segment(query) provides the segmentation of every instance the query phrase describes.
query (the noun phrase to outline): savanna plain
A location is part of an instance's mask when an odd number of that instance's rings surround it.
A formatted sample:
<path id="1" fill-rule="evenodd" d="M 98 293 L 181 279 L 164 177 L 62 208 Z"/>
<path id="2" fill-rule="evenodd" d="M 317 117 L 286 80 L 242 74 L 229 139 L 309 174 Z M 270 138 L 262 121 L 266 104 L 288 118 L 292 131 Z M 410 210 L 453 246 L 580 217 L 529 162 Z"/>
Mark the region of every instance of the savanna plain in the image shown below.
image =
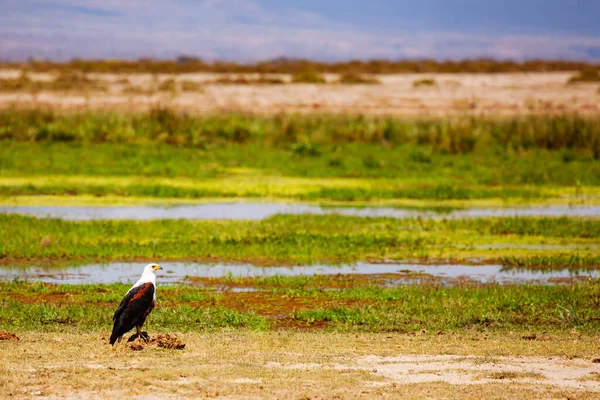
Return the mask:
<path id="1" fill-rule="evenodd" d="M 0 369 L 0 398 L 419 398 L 470 399 L 518 398 L 595 399 L 600 395 L 600 219 L 594 211 L 600 209 L 600 85 L 590 71 L 442 73 L 374 73 L 251 71 L 192 71 L 108 72 L 63 66 L 8 66 L 0 70 Z M 158 304 L 143 327 L 154 341 L 108 345 L 113 313 L 132 280 L 73 282 L 72 268 L 101 264 L 108 276 L 113 263 L 159 262 L 166 271 L 158 276 Z M 166 208 L 224 204 L 311 206 L 320 212 L 196 219 L 86 218 L 85 210 L 135 207 Z M 163 284 L 178 262 L 208 266 L 241 265 L 270 268 L 399 264 L 395 272 L 286 275 L 187 275 Z M 492 264 L 507 273 L 548 275 L 549 279 L 501 281 L 477 279 L 477 272 Z M 469 267 L 473 272 L 450 278 L 409 269 L 408 265 Z M 84 210 L 83 218 L 32 215 L 37 207 Z"/>

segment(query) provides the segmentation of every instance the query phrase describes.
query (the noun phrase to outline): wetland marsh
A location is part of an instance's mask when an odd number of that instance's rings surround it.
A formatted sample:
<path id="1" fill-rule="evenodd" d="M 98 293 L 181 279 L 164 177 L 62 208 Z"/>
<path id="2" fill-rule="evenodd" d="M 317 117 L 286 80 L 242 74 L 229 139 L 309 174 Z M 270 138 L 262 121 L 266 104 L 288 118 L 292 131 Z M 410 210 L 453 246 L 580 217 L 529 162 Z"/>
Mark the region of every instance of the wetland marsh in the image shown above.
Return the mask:
<path id="1" fill-rule="evenodd" d="M 294 365 L 316 365 L 299 369 L 315 378 L 315 390 L 339 391 L 340 383 L 356 388 L 369 381 L 368 395 L 397 394 L 409 387 L 449 394 L 461 373 L 483 388 L 481 394 L 461 384 L 461 391 L 476 399 L 508 386 L 498 382 L 507 376 L 515 396 L 536 395 L 527 384 L 550 378 L 554 362 L 536 360 L 535 372 L 515 367 L 524 355 L 570 358 L 582 365 L 569 382 L 544 386 L 549 398 L 572 391 L 580 398 L 593 398 L 600 390 L 594 377 L 600 316 L 600 160 L 600 123 L 596 115 L 543 115 L 512 117 L 465 116 L 414 118 L 354 115 L 257 115 L 243 114 L 199 115 L 161 108 L 135 113 L 18 108 L 0 110 L 0 327 L 16 333 L 22 341 L 0 341 L 7 363 L 25 357 L 44 376 L 32 377 L 24 370 L 2 363 L 9 377 L 0 387 L 16 393 L 19 379 L 42 394 L 53 394 L 45 382 L 60 376 L 86 393 L 123 393 L 110 384 L 99 391 L 73 375 L 140 373 L 128 350 L 109 351 L 105 340 L 115 307 L 147 261 L 161 263 L 166 272 L 158 278 L 158 305 L 146 323 L 151 335 L 176 332 L 188 343 L 179 356 L 173 350 L 148 349 L 135 353 L 152 364 L 147 373 L 159 375 L 158 367 L 171 368 L 164 378 L 174 396 L 202 386 L 206 395 L 252 393 L 289 393 L 282 382 L 300 385 Z M 421 356 L 438 369 L 440 353 L 470 357 L 516 357 L 500 361 L 503 368 L 483 368 L 461 372 L 441 373 L 441 381 L 405 381 L 410 372 L 397 372 L 404 361 L 414 369 Z M 232 376 L 228 384 L 214 385 L 204 367 L 180 370 L 170 364 L 169 357 L 191 357 Z M 87 364 L 69 364 L 73 347 L 84 348 L 97 359 Z M 52 370 L 29 357 L 41 348 Z M 397 361 L 398 353 L 415 353 L 417 358 Z M 319 342 L 336 344 L 318 356 Z M 289 345 L 297 340 L 302 348 L 294 355 Z M 172 385 L 193 375 L 202 380 Z M 49 347 L 56 351 L 56 360 L 46 354 Z M 107 369 L 111 359 L 120 370 Z M 275 374 L 281 381 L 265 383 Z"/>

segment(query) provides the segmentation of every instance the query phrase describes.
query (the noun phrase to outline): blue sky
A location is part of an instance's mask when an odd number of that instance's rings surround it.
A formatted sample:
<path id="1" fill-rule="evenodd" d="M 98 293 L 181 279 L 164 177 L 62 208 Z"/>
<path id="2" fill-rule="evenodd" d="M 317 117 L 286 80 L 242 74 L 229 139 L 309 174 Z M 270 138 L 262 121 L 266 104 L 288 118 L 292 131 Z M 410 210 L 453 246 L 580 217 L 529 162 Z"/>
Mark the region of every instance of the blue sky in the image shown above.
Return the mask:
<path id="1" fill-rule="evenodd" d="M 594 0 L 345 0 L 131 0 L 127 1 L 107 0 L 1 0 L 0 5 L 0 59 L 21 60 L 31 57 L 64 60 L 74 58 L 120 58 L 129 59 L 143 57 L 171 58 L 182 54 L 198 56 L 210 60 L 256 61 L 281 56 L 309 58 L 331 61 L 358 58 L 445 58 L 491 57 L 503 59 L 556 58 L 587 60 L 600 60 L 600 1 Z"/>

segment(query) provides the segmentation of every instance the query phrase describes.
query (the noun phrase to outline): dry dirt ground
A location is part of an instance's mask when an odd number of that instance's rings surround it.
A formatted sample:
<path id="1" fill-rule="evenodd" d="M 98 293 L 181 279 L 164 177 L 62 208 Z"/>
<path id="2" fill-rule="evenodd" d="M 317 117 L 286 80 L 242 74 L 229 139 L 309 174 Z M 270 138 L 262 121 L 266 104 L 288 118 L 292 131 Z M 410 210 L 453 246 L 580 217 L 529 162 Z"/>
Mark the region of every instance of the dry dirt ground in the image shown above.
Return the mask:
<path id="1" fill-rule="evenodd" d="M 233 111 L 257 113 L 303 112 L 413 115 L 445 115 L 449 114 L 506 115 L 576 112 L 583 114 L 596 114 L 600 112 L 600 85 L 596 83 L 565 84 L 574 73 L 453 74 L 408 74 L 379 76 L 380 84 L 345 85 L 333 83 L 338 77 L 327 75 L 328 84 L 214 84 L 220 75 L 198 73 L 194 74 L 165 75 L 135 74 L 131 75 L 90 74 L 89 78 L 109 83 L 107 92 L 44 92 L 33 94 L 26 91 L 0 93 L 0 108 L 14 105 L 31 106 L 42 105 L 60 108 L 80 108 L 130 110 L 142 110 L 157 106 L 167 106 L 193 112 L 210 112 Z M 198 90 L 185 92 L 145 91 L 152 86 L 156 87 L 170 79 L 199 83 Z M 0 70 L 0 78 L 17 78 L 21 72 L 17 70 Z M 29 74 L 32 80 L 53 80 L 55 75 L 47 73 Z M 433 78 L 436 85 L 415 86 L 415 81 Z M 141 89 L 134 93 L 123 92 L 127 85 Z M 277 77 L 287 82 L 292 78 L 286 75 Z M 245 75 L 246 79 L 255 79 L 259 76 Z"/>
<path id="2" fill-rule="evenodd" d="M 600 399 L 600 364 L 595 357 L 600 353 L 598 335 L 581 335 L 576 332 L 558 335 L 487 334 L 472 332 L 460 334 L 349 334 L 287 331 L 263 333 L 248 332 L 191 333 L 177 335 L 186 345 L 183 350 L 169 350 L 152 346 L 135 352 L 124 343 L 114 349 L 106 343 L 106 334 L 80 334 L 72 331 L 67 333 L 17 332 L 21 340 L 0 340 L 0 398 L 200 398 L 245 399 L 273 398 L 290 399 L 414 398 L 475 399 L 535 398 L 546 399 Z"/>

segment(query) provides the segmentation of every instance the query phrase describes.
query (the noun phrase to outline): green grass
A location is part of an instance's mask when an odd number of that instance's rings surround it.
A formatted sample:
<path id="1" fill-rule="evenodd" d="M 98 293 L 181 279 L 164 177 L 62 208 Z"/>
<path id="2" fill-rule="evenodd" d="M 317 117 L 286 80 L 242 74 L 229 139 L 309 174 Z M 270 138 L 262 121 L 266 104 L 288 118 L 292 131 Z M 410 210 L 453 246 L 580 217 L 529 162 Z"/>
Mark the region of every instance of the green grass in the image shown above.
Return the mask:
<path id="1" fill-rule="evenodd" d="M 92 305 L 74 304 L 69 306 L 44 304 L 24 304 L 17 301 L 2 301 L 2 311 L 0 311 L 0 321 L 4 327 L 11 329 L 56 330 L 60 327 L 73 327 L 81 330 L 98 329 L 109 329 L 112 323 L 111 319 L 118 302 L 100 308 L 97 303 Z M 242 313 L 224 308 L 215 308 L 200 310 L 195 307 L 180 305 L 154 312 L 152 325 L 167 326 L 186 331 L 213 330 L 220 328 L 240 328 L 264 330 L 268 323 L 266 318 L 246 313 Z"/>
<path id="2" fill-rule="evenodd" d="M 256 199 L 277 199 L 336 204 L 370 204 L 448 210 L 470 206 L 493 206 L 529 204 L 539 202 L 559 204 L 593 203 L 595 197 L 584 198 L 582 194 L 595 195 L 599 192 L 593 187 L 536 188 L 531 186 L 499 186 L 467 185 L 457 187 L 446 184 L 400 184 L 389 179 L 371 180 L 360 178 L 289 178 L 265 176 L 252 172 L 248 174 L 226 173 L 219 177 L 198 180 L 182 178 L 118 177 L 46 175 L 26 177 L 0 177 L 0 196 L 5 197 L 3 203 L 19 202 L 19 197 L 28 196 L 85 196 L 108 197 L 164 199 L 167 203 L 173 199 L 225 199 L 229 198 Z"/>
<path id="3" fill-rule="evenodd" d="M 522 153 L 500 153 L 488 152 L 454 155 L 436 153 L 424 147 L 389 147 L 372 144 L 353 143 L 337 146 L 321 146 L 318 155 L 308 155 L 310 147 L 271 147 L 256 143 L 230 144 L 203 149 L 197 149 L 151 144 L 126 144 L 22 143 L 6 140 L 0 144 L 0 196 L 57 195 L 78 195 L 201 199 L 206 198 L 273 198 L 315 201 L 393 202 L 401 206 L 435 206 L 460 207 L 485 204 L 463 204 L 475 200 L 489 200 L 493 206 L 542 201 L 565 203 L 571 200 L 592 202 L 597 198 L 600 181 L 600 162 L 575 152 L 565 161 L 565 151 L 533 150 Z M 417 201 L 437 201 L 445 204 L 421 204 Z"/>
<path id="4" fill-rule="evenodd" d="M 374 203 L 406 207 L 446 209 L 475 206 L 499 206 L 539 203 L 597 202 L 600 182 L 600 122 L 596 117 L 560 116 L 537 116 L 507 119 L 452 117 L 440 119 L 403 119 L 388 117 L 337 116 L 275 116 L 223 115 L 193 116 L 166 109 L 155 109 L 147 113 L 125 114 L 104 112 L 64 113 L 54 111 L 13 109 L 0 111 L 0 200 L 8 204 L 26 196 L 56 196 L 52 202 L 85 196 L 156 199 L 275 198 L 295 201 Z"/>
<path id="5" fill-rule="evenodd" d="M 334 329 L 349 330 L 380 331 L 394 331 L 409 332 L 423 329 L 430 330 L 483 329 L 551 330 L 577 326 L 592 330 L 596 329 L 595 321 L 598 317 L 598 299 L 599 289 L 598 282 L 589 284 L 566 286 L 491 286 L 476 288 L 448 288 L 404 287 L 386 289 L 369 287 L 322 292 L 314 296 L 322 296 L 330 300 L 351 300 L 361 305 L 353 307 L 321 307 L 297 312 L 294 317 L 313 324 L 320 321 L 333 322 Z"/>
<path id="6" fill-rule="evenodd" d="M 44 261 L 60 262 L 146 259 L 155 261 L 168 259 L 238 261 L 260 264 L 281 264 L 335 262 L 350 262 L 358 260 L 401 260 L 458 261 L 480 256 L 482 261 L 495 262 L 502 260 L 509 266 L 569 267 L 586 268 L 600 265 L 600 258 L 597 252 L 599 242 L 600 220 L 572 218 L 553 219 L 543 218 L 493 218 L 458 220 L 399 220 L 395 219 L 308 215 L 280 215 L 261 221 L 196 221 L 174 220 L 140 221 L 88 221 L 76 222 L 0 214 L 0 260 L 6 263 L 30 263 Z M 485 247 L 490 244 L 509 244 L 505 247 Z M 577 249 L 569 248 L 563 245 L 578 245 Z"/>
<path id="7" fill-rule="evenodd" d="M 433 87 L 437 86 L 437 82 L 435 79 L 431 78 L 424 78 L 416 80 L 414 80 L 412 85 L 414 88 L 425 87 Z"/>
<path id="8" fill-rule="evenodd" d="M 298 147 L 272 148 L 257 144 L 233 144 L 204 150 L 155 145 L 96 144 L 92 146 L 60 143 L 19 143 L 4 141 L 0 147 L 0 175 L 11 176 L 44 175 L 48 174 L 73 175 L 131 176 L 208 178 L 246 171 L 265 175 L 303 177 L 387 178 L 399 183 L 430 185 L 452 184 L 457 185 L 554 185 L 599 184 L 600 162 L 576 152 L 565 158 L 565 151 L 527 151 L 520 154 L 485 152 L 479 154 L 453 155 L 435 153 L 425 147 L 386 147 L 370 144 L 351 144 L 329 147 L 321 147 L 317 156 L 310 156 Z"/>
<path id="9" fill-rule="evenodd" d="M 326 83 L 325 78 L 318 72 L 310 70 L 302 71 L 297 73 L 292 76 L 292 83 L 300 83 L 319 84 Z"/>
<path id="10" fill-rule="evenodd" d="M 466 330 L 534 332 L 564 332 L 574 328 L 584 332 L 594 332 L 597 328 L 600 282 L 592 281 L 587 283 L 564 286 L 496 286 L 441 288 L 410 286 L 394 288 L 369 287 L 347 288 L 331 291 L 309 289 L 277 290 L 252 294 L 253 301 L 240 309 L 236 299 L 242 304 L 247 295 L 229 293 L 211 294 L 199 288 L 176 286 L 159 288 L 159 304 L 148 320 L 149 329 L 160 330 L 166 328 L 182 332 L 228 329 L 254 329 L 261 330 L 278 329 L 280 320 L 294 321 L 297 327 L 318 326 L 337 331 L 410 332 L 425 330 L 429 332 Z M 111 317 L 128 285 L 55 285 L 18 282 L 0 282 L 0 325 L 7 329 L 57 331 L 75 328 L 79 330 L 107 330 L 111 325 Z M 269 303 L 285 303 L 292 300 L 297 307 L 270 318 Z"/>
<path id="11" fill-rule="evenodd" d="M 202 83 L 189 80 L 182 80 L 181 83 L 181 90 L 184 92 L 202 92 L 204 91 L 204 87 Z"/>
<path id="12" fill-rule="evenodd" d="M 377 84 L 381 82 L 378 79 L 374 77 L 352 72 L 347 72 L 340 75 L 337 82 L 343 84 Z"/>
<path id="13" fill-rule="evenodd" d="M 139 145 L 106 145 L 85 146 L 62 144 L 27 144 L 6 142 L 0 149 L 0 201 L 6 204 L 25 196 L 55 195 L 73 201 L 84 195 L 103 197 L 172 199 L 265 198 L 314 202 L 348 202 L 422 208 L 451 208 L 514 205 L 542 202 L 564 204 L 597 202 L 600 176 L 600 162 L 579 160 L 564 163 L 560 154 L 543 152 L 530 158 L 510 157 L 506 168 L 502 167 L 501 160 L 470 155 L 458 156 L 441 156 L 426 166 L 400 151 L 383 150 L 375 154 L 385 167 L 369 168 L 364 166 L 364 154 L 377 150 L 368 146 L 350 145 L 344 151 L 344 165 L 332 165 L 326 158 L 300 157 L 285 150 L 267 149 L 252 145 L 234 145 L 210 151 Z"/>
<path id="14" fill-rule="evenodd" d="M 550 116 L 507 119 L 455 118 L 420 120 L 385 117 L 337 116 L 282 116 L 270 117 L 235 115 L 192 116 L 158 108 L 146 114 L 125 114 L 97 112 L 73 114 L 50 111 L 0 110 L 0 177 L 22 177 L 36 175 L 130 176 L 206 179 L 245 175 L 250 183 L 257 177 L 368 178 L 369 188 L 323 187 L 320 193 L 311 193 L 306 197 L 345 201 L 378 198 L 438 199 L 515 198 L 544 199 L 546 195 L 522 186 L 547 187 L 565 190 L 600 184 L 600 119 L 571 116 Z M 100 195 L 111 192 L 110 188 L 94 188 L 59 186 L 49 189 L 20 187 L 0 188 L 3 195 L 38 194 L 73 192 Z M 152 189 L 131 187 L 127 191 L 142 196 L 166 197 L 168 190 L 159 185 Z M 178 197 L 206 197 L 220 194 L 180 190 L 167 195 Z"/>
<path id="15" fill-rule="evenodd" d="M 496 118 L 452 117 L 424 119 L 403 119 L 395 117 L 380 117 L 320 115 L 280 115 L 276 116 L 222 115 L 194 116 L 168 109 L 156 108 L 147 113 L 129 114 L 105 112 L 63 113 L 56 111 L 33 109 L 29 110 L 7 109 L 0 111 L 1 139 L 34 142 L 48 141 L 86 143 L 92 142 L 135 143 L 151 142 L 190 146 L 198 148 L 225 143 L 243 143 L 256 142 L 272 146 L 302 143 L 316 145 L 354 143 L 370 143 L 382 146 L 405 144 L 431 146 L 434 150 L 451 154 L 468 153 L 483 148 L 499 147 L 505 150 L 545 149 L 549 150 L 566 149 L 591 150 L 597 159 L 600 148 L 599 118 L 595 117 L 581 117 L 576 115 L 516 117 L 501 119 Z"/>
<path id="16" fill-rule="evenodd" d="M 582 256 L 578 254 L 559 254 L 550 256 L 544 255 L 536 255 L 525 257 L 503 257 L 500 262 L 507 267 L 524 268 L 530 269 L 535 268 L 551 269 L 552 268 L 561 269 L 568 265 L 570 268 L 577 269 L 583 267 L 600 267 L 600 256 L 590 255 Z"/>

